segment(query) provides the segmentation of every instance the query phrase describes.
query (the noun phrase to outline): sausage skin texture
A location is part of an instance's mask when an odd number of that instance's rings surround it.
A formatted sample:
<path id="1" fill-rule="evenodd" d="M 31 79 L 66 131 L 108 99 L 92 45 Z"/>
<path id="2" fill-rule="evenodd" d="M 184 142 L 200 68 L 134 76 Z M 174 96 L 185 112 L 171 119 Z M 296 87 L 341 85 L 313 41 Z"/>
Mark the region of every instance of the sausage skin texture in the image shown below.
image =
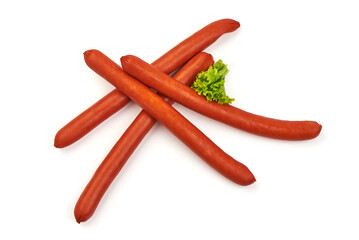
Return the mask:
<path id="1" fill-rule="evenodd" d="M 156 122 L 156 120 L 142 110 L 132 123 L 113 147 L 96 171 L 79 198 L 76 204 L 74 211 L 75 218 L 78 223 L 88 220 L 94 213 L 103 196 L 108 188 L 137 147 Z M 214 63 L 211 55 L 203 52 L 196 55 L 187 63 L 174 75 L 174 79 L 184 84 L 189 85 L 193 82 L 197 74 L 198 73 L 205 70 Z M 169 104 L 173 104 L 173 101 L 165 97 L 163 97 Z"/>
<path id="2" fill-rule="evenodd" d="M 166 74 L 169 74 L 187 62 L 192 57 L 206 48 L 216 41 L 223 34 L 232 32 L 239 28 L 240 26 L 239 22 L 231 19 L 222 19 L 209 24 L 192 35 L 177 45 L 151 64 Z M 102 122 L 124 107 L 129 101 L 128 97 L 124 95 L 115 89 L 67 124 L 57 132 L 54 142 L 54 146 L 58 148 L 62 148 L 70 145 L 84 136 Z"/>
<path id="3" fill-rule="evenodd" d="M 169 97 L 175 101 L 193 110 L 206 116 L 247 132 L 258 135 L 271 138 L 285 140 L 305 140 L 312 139 L 318 136 L 321 130 L 322 126 L 316 122 L 312 121 L 291 121 L 281 120 L 265 117 L 247 112 L 227 104 L 219 104 L 216 102 L 207 102 L 206 98 L 197 94 L 194 90 L 189 87 L 174 80 L 169 76 L 137 57 L 132 55 L 128 55 L 121 58 L 123 70 L 148 86 Z"/>
<path id="4" fill-rule="evenodd" d="M 255 180 L 254 176 L 247 167 L 227 154 L 215 144 L 205 135 L 162 98 L 151 90 L 146 86 L 130 76 L 122 70 L 122 68 L 98 50 L 87 50 L 84 54 L 86 64 L 93 70 L 130 98 L 147 112 L 151 116 L 161 123 L 194 152 L 215 169 L 224 176 L 236 183 L 242 185 L 247 185 L 252 184 Z"/>

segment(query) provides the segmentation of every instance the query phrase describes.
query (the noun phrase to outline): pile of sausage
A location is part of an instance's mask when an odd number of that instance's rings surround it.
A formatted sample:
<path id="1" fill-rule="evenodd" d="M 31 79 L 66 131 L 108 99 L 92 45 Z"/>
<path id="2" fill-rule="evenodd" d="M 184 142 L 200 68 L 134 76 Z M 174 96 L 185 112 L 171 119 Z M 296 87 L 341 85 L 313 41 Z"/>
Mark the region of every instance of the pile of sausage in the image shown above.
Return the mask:
<path id="1" fill-rule="evenodd" d="M 157 120 L 161 123 L 207 163 L 225 177 L 240 185 L 248 185 L 254 183 L 256 179 L 247 167 L 227 154 L 175 109 L 171 105 L 175 101 L 201 114 L 250 133 L 270 138 L 286 140 L 303 140 L 312 139 L 318 136 L 321 130 L 321 125 L 313 121 L 288 121 L 269 118 L 253 114 L 227 104 L 219 104 L 215 102 L 207 102 L 206 98 L 197 94 L 190 86 L 199 72 L 207 70 L 214 62 L 211 55 L 202 51 L 217 40 L 223 34 L 232 32 L 239 28 L 240 24 L 236 21 L 231 19 L 223 19 L 211 23 L 198 31 L 177 45 L 151 64 L 149 64 L 137 57 L 130 55 L 121 57 L 121 67 L 98 50 L 89 50 L 84 53 L 85 62 L 95 72 L 117 88 L 109 93 L 62 128 L 55 136 L 55 147 L 62 148 L 70 145 L 81 138 L 132 100 L 143 109 L 108 154 L 96 171 L 79 198 L 74 210 L 75 218 L 78 223 L 88 220 L 92 216 L 102 197 L 116 176 L 139 144 Z M 180 68 L 173 77 L 168 76 L 177 69 Z M 155 89 L 158 93 L 153 92 L 150 88 Z"/>

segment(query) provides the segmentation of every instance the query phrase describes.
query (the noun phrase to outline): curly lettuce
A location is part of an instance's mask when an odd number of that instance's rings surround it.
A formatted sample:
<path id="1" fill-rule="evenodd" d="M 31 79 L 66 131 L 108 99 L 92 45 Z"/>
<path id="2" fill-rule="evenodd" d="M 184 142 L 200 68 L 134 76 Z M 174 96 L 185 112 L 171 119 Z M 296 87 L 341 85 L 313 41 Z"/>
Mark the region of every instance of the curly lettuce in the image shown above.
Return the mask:
<path id="1" fill-rule="evenodd" d="M 224 86 L 226 74 L 229 72 L 227 65 L 224 64 L 222 60 L 218 60 L 214 65 L 210 66 L 208 70 L 202 72 L 197 75 L 196 79 L 190 87 L 195 90 L 198 94 L 206 97 L 207 101 L 215 101 L 221 104 L 229 104 L 233 102 L 235 98 L 231 98 L 226 95 Z"/>

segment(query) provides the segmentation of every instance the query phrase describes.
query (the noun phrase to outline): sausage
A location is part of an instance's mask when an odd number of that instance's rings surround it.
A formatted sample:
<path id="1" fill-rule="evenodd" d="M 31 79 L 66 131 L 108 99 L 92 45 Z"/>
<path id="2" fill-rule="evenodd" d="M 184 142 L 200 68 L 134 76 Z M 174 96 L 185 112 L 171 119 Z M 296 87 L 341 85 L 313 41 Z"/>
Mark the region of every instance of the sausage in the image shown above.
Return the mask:
<path id="1" fill-rule="evenodd" d="M 148 86 L 169 97 L 179 103 L 193 110 L 206 116 L 247 132 L 258 135 L 271 138 L 285 140 L 306 140 L 314 138 L 318 136 L 321 130 L 322 126 L 316 122 L 312 121 L 293 121 L 279 120 L 265 117 L 247 112 L 233 106 L 226 104 L 221 105 L 216 102 L 207 102 L 205 97 L 199 95 L 189 87 L 174 80 L 166 74 L 155 68 L 139 58 L 132 55 L 128 55 L 121 58 L 123 70 Z"/>
<path id="2" fill-rule="evenodd" d="M 202 51 L 213 43 L 221 36 L 226 33 L 232 32 L 236 30 L 240 27 L 240 23 L 234 20 L 230 19 L 223 19 L 211 23 L 200 30 L 177 45 L 166 53 L 161 57 L 154 62 L 153 61 L 153 66 L 159 69 L 163 72 L 168 74 L 170 73 L 179 67 L 178 62 L 181 62 L 180 66 L 185 63 L 189 59 L 197 53 Z"/>
<path id="3" fill-rule="evenodd" d="M 85 63 L 94 71 L 105 79 L 130 98 L 142 108 L 151 116 L 161 123 L 194 152 L 211 166 L 224 176 L 236 183 L 242 185 L 250 185 L 256 180 L 250 170 L 244 165 L 227 154 L 221 149 L 197 128 L 169 104 L 146 86 L 130 76 L 118 65 L 98 50 L 89 50 L 84 53 Z"/>
<path id="4" fill-rule="evenodd" d="M 223 34 L 232 32 L 239 28 L 240 26 L 239 22 L 231 19 L 222 19 L 209 24 L 192 35 L 174 47 L 154 62 L 151 64 L 163 72 L 169 74 L 188 61 L 192 57 L 206 48 L 216 41 Z M 55 137 L 54 146 L 58 148 L 62 148 L 70 145 L 81 138 L 101 123 L 123 107 L 128 103 L 129 99 L 117 90 L 114 90 L 75 118 L 58 131 Z"/>
<path id="5" fill-rule="evenodd" d="M 131 101 L 127 96 L 114 89 L 104 97 L 98 101 L 71 121 L 58 131 L 55 137 L 54 146 L 57 148 L 63 148 L 70 145 L 84 136 L 102 122 L 108 118 L 121 109 Z"/>
<path id="6" fill-rule="evenodd" d="M 143 110 L 142 110 L 132 123 L 113 147 L 106 157 L 97 169 L 90 181 L 82 193 L 76 204 L 74 211 L 75 218 L 78 223 L 88 220 L 94 213 L 101 199 L 112 182 L 132 154 L 145 136 L 157 121 Z M 196 55 L 177 72 L 173 77 L 178 81 L 189 86 L 194 81 L 196 74 L 207 69 L 213 64 L 213 59 L 211 55 L 203 52 Z M 167 98 L 165 99 L 170 105 L 174 102 Z"/>

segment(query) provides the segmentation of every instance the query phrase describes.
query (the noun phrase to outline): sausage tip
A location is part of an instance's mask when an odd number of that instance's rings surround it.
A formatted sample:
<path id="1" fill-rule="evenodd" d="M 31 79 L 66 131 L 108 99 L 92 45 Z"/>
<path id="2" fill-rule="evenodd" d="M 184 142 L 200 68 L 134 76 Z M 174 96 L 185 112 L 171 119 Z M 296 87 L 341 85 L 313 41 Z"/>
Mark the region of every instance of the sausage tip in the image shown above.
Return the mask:
<path id="1" fill-rule="evenodd" d="M 59 130 L 56 134 L 54 140 L 54 147 L 57 148 L 64 148 L 72 144 L 75 140 L 70 137 L 69 138 L 68 130 L 65 125 L 65 127 Z"/>
<path id="2" fill-rule="evenodd" d="M 121 65 L 123 65 L 127 63 L 128 61 L 128 55 L 124 55 L 126 56 L 122 56 L 120 59 Z"/>
<path id="3" fill-rule="evenodd" d="M 75 218 L 77 223 L 80 224 L 81 222 L 85 222 L 85 221 L 89 219 L 87 218 L 86 218 L 82 215 L 80 215 L 76 214 L 76 211 L 75 213 Z"/>
<path id="4" fill-rule="evenodd" d="M 229 26 L 229 31 L 233 31 L 237 30 L 240 26 L 240 23 L 237 21 L 232 19 L 226 18 L 228 19 L 223 19 L 218 21 L 218 22 L 227 23 L 228 28 Z"/>
<path id="5" fill-rule="evenodd" d="M 247 182 L 249 183 L 243 186 L 247 186 L 252 184 L 257 181 L 256 180 L 256 179 L 253 175 L 253 178 L 249 181 Z"/>
<path id="6" fill-rule="evenodd" d="M 85 57 L 86 57 L 92 53 L 92 52 L 99 51 L 94 49 L 90 49 L 88 50 L 87 50 L 83 53 Z"/>
<path id="7" fill-rule="evenodd" d="M 252 184 L 257 181 L 256 180 L 255 176 L 251 173 L 253 172 L 248 171 L 248 173 L 247 174 L 243 174 L 245 175 L 241 178 L 243 178 L 240 184 L 240 185 L 245 186 L 247 186 Z"/>
<path id="8" fill-rule="evenodd" d="M 131 55 L 125 55 L 124 57 L 123 55 L 120 59 L 122 65 L 126 65 L 130 64 L 131 59 L 136 58 L 135 56 Z"/>
<path id="9" fill-rule="evenodd" d="M 235 30 L 239 28 L 240 27 L 240 23 L 238 21 L 232 20 L 233 22 L 233 24 L 235 28 Z"/>
<path id="10" fill-rule="evenodd" d="M 89 49 L 91 50 L 87 50 L 83 53 L 85 61 L 87 64 L 87 59 L 89 59 L 92 55 L 96 55 L 97 53 L 97 55 L 102 54 L 99 50 L 93 49 Z"/>
<path id="11" fill-rule="evenodd" d="M 54 141 L 54 147 L 57 148 L 62 148 L 66 146 L 66 145 L 63 144 L 61 140 L 61 135 L 62 137 L 60 130 L 56 135 Z"/>
<path id="12" fill-rule="evenodd" d="M 313 139 L 317 137 L 320 133 L 322 129 L 322 125 L 316 122 L 312 121 L 308 122 L 311 123 L 312 129 L 311 127 L 312 131 L 311 129 L 311 135 L 306 139 Z"/>
<path id="13" fill-rule="evenodd" d="M 56 143 L 55 141 L 54 143 L 54 147 L 57 148 L 62 148 L 62 146 L 61 145 Z"/>
<path id="14" fill-rule="evenodd" d="M 318 123 L 317 137 L 319 135 L 322 129 L 322 125 Z"/>
<path id="15" fill-rule="evenodd" d="M 83 53 L 83 54 L 85 58 L 89 56 L 87 55 L 89 55 L 91 50 L 88 50 Z"/>

